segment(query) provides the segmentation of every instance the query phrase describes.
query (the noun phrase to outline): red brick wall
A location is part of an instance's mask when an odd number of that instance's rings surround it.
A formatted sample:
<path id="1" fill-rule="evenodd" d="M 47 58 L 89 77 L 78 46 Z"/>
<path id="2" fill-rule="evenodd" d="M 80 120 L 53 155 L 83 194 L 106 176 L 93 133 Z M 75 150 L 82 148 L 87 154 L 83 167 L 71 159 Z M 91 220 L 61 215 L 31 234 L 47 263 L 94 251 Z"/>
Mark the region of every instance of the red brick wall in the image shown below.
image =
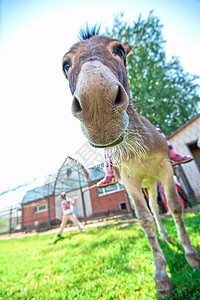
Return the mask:
<path id="1" fill-rule="evenodd" d="M 124 190 L 122 190 L 117 192 L 99 196 L 98 193 L 98 189 L 95 187 L 90 190 L 90 194 L 92 207 L 93 213 L 101 212 L 105 212 L 106 210 L 115 211 L 120 211 L 120 207 L 119 203 L 122 202 L 126 202 L 126 205 L 129 212 L 130 210 L 130 206 L 128 201 L 127 196 Z"/>
<path id="2" fill-rule="evenodd" d="M 41 199 L 41 200 L 30 203 L 31 204 L 24 205 L 24 210 L 23 214 L 24 218 L 24 226 L 30 225 L 34 225 L 35 220 L 36 221 L 39 221 L 39 223 L 43 223 L 48 222 L 48 199 Z M 55 204 L 54 197 L 50 197 L 50 219 L 54 219 L 55 217 Z M 36 207 L 42 205 L 43 205 L 46 204 L 47 206 L 47 210 L 43 212 L 34 213 L 35 206 Z"/>

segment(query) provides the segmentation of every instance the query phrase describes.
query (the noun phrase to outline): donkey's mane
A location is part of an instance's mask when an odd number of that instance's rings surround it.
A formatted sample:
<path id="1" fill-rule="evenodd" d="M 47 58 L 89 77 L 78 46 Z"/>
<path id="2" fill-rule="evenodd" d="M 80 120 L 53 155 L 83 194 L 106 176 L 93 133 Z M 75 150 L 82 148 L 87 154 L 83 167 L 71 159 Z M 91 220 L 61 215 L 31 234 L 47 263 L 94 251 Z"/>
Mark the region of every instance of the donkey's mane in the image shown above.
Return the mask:
<path id="1" fill-rule="evenodd" d="M 90 28 L 89 28 L 88 24 L 86 24 L 86 28 L 85 29 L 83 28 L 80 29 L 79 34 L 79 39 L 81 40 L 85 40 L 89 39 L 94 36 L 97 35 L 99 35 L 100 28 L 100 24 L 97 28 L 97 24 Z"/>

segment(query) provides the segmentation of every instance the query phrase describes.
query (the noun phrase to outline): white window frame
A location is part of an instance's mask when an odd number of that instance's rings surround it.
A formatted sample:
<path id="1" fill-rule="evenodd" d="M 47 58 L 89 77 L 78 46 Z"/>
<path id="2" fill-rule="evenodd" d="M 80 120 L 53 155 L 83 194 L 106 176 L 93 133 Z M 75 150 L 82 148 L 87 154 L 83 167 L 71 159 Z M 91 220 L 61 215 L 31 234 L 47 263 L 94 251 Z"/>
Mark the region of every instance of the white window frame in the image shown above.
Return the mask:
<path id="1" fill-rule="evenodd" d="M 47 204 L 41 204 L 41 205 L 34 207 L 34 214 L 40 213 L 46 211 L 47 211 Z M 46 208 L 39 210 L 40 206 L 41 207 L 43 206 Z"/>
<path id="2" fill-rule="evenodd" d="M 100 189 L 98 189 L 98 197 L 100 197 L 110 194 L 118 192 L 124 190 L 124 187 L 123 186 L 119 187 L 121 186 L 117 183 L 116 185 L 116 189 L 115 190 L 107 191 L 105 187 Z M 99 190 L 102 190 L 102 193 L 99 193 Z"/>

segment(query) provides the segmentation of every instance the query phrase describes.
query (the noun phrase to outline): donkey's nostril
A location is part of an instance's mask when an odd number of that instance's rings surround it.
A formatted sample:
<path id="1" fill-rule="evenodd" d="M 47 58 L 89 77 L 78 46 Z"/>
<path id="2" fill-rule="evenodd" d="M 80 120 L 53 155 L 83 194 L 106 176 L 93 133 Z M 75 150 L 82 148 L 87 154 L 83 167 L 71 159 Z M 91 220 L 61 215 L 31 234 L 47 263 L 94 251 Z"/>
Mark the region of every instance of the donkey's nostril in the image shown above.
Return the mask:
<path id="1" fill-rule="evenodd" d="M 76 115 L 81 114 L 82 110 L 79 100 L 75 97 L 74 97 L 72 105 L 72 113 Z"/>
<path id="2" fill-rule="evenodd" d="M 121 100 L 120 93 L 121 95 L 120 88 L 119 86 L 118 89 L 114 102 L 114 105 L 117 106 L 121 104 Z"/>
<path id="3" fill-rule="evenodd" d="M 114 103 L 115 108 L 119 110 L 125 110 L 128 104 L 128 96 L 125 91 L 121 85 L 119 85 L 118 88 L 115 98 Z"/>

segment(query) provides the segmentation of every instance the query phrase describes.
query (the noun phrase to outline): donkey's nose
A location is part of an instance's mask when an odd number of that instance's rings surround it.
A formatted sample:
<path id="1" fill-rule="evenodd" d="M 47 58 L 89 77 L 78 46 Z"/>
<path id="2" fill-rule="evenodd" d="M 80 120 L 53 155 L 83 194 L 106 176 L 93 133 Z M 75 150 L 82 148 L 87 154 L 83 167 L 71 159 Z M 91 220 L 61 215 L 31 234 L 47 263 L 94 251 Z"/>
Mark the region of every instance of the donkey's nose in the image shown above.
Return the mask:
<path id="1" fill-rule="evenodd" d="M 128 95 L 127 94 L 122 85 L 118 82 L 117 82 L 113 85 L 115 86 L 110 87 L 110 90 L 105 90 L 104 87 L 100 87 L 98 92 L 98 96 L 94 97 L 94 94 L 96 94 L 96 91 L 93 91 L 92 87 L 90 87 L 90 92 L 92 92 L 88 94 L 84 89 L 78 90 L 75 92 L 72 103 L 72 113 L 75 117 L 79 119 L 83 119 L 84 117 L 88 117 L 87 115 L 90 113 L 95 113 L 95 107 L 97 110 L 97 106 L 101 108 L 101 112 L 106 111 L 111 109 L 112 111 L 112 108 L 119 113 L 123 113 L 126 109 L 128 105 L 129 101 Z M 97 105 L 94 105 L 96 101 Z M 94 106 L 92 109 L 92 105 Z"/>
<path id="2" fill-rule="evenodd" d="M 89 120 L 89 121 L 94 118 L 99 119 L 95 116 L 101 116 L 109 113 L 112 114 L 116 112 L 121 114 L 125 111 L 127 107 L 129 102 L 129 98 L 123 86 L 113 74 L 108 67 L 104 66 L 101 62 L 97 61 L 93 61 L 84 63 L 79 74 L 75 92 L 74 92 L 72 104 L 72 113 L 74 116 L 82 121 Z"/>

